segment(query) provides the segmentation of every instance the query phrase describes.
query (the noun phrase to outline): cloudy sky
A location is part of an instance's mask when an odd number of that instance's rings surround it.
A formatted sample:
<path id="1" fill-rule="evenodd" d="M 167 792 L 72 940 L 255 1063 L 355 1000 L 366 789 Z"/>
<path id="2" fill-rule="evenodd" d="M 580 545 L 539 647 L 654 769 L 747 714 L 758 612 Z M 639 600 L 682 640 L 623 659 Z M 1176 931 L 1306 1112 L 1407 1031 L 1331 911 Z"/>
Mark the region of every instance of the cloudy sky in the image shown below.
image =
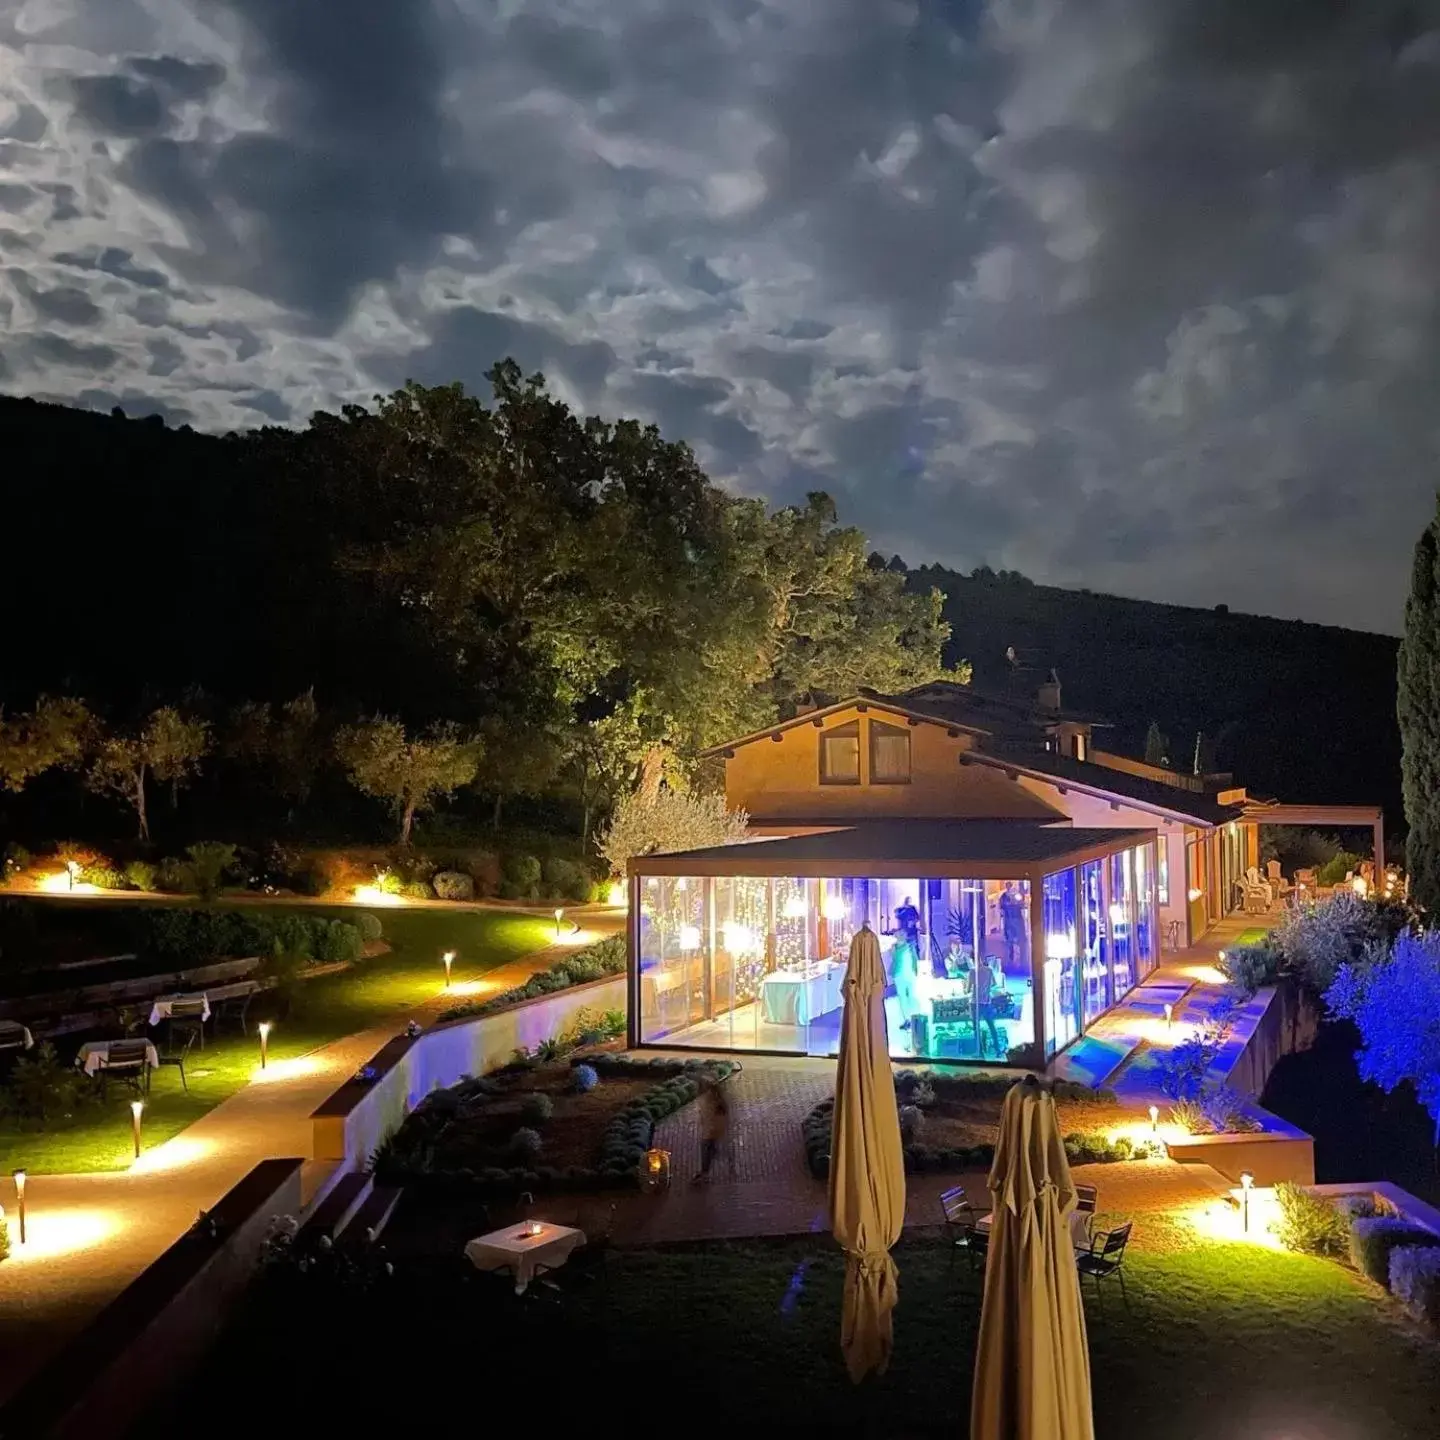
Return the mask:
<path id="1" fill-rule="evenodd" d="M 827 487 L 881 549 L 918 561 L 1013 567 L 1043 581 L 1388 630 L 1397 629 L 1413 541 L 1433 507 L 1440 414 L 1440 0 L 537 0 L 0 0 L 0 388 L 222 429 L 293 420 L 414 378 L 481 385 L 486 366 L 509 352 L 584 409 L 652 418 L 732 487 L 782 500 Z"/>

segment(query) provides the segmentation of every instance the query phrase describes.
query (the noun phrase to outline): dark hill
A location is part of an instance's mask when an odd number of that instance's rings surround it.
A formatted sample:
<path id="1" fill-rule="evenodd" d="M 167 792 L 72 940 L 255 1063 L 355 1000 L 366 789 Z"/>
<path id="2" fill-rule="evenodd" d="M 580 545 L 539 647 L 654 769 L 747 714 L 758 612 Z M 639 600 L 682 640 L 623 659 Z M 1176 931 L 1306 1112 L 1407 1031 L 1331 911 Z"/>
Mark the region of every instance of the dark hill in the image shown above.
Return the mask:
<path id="1" fill-rule="evenodd" d="M 1051 666 L 1059 672 L 1066 706 L 1104 716 L 1115 725 L 1102 745 L 1139 758 L 1152 718 L 1169 738 L 1171 757 L 1180 768 L 1191 767 L 1197 731 L 1213 740 L 1216 763 L 1253 792 L 1292 801 L 1384 804 L 1393 824 L 1400 823 L 1399 738 L 1395 714 L 1396 638 L 1295 621 L 1168 605 L 1038 585 L 1014 576 L 963 576 L 932 565 L 912 573 L 912 583 L 945 591 L 953 657 L 972 660 L 977 684 L 1003 685 L 1011 670 L 1007 647 L 1041 679 Z"/>

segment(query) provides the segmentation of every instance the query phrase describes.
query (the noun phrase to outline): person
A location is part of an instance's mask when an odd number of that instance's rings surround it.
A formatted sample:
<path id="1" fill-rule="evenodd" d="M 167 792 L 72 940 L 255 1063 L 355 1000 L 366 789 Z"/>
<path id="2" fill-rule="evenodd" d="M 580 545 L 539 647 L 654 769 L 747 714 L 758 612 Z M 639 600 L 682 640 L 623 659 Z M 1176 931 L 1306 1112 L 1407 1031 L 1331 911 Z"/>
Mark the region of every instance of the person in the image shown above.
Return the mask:
<path id="1" fill-rule="evenodd" d="M 1000 1059 L 1000 1041 L 995 1022 L 995 1010 L 994 995 L 998 984 L 991 957 L 981 956 L 976 972 L 975 985 L 975 1000 L 977 1020 L 977 1040 L 981 1040 L 981 1049 L 983 1055 L 983 1038 L 979 1033 L 979 1025 L 987 1024 L 996 1057 Z"/>
<path id="2" fill-rule="evenodd" d="M 907 897 L 895 911 L 896 935 L 909 944 L 918 957 L 921 916 L 912 898 Z"/>
<path id="3" fill-rule="evenodd" d="M 967 979 L 971 976 L 973 969 L 971 958 L 958 938 L 952 937 L 944 957 L 944 973 L 947 978 L 956 979 Z"/>
<path id="4" fill-rule="evenodd" d="M 1013 972 L 1020 969 L 1020 961 L 1026 938 L 1025 912 L 1026 904 L 1018 892 L 1013 882 L 1007 882 L 999 901 L 1002 918 L 1002 930 L 1006 951 L 1006 968 Z"/>
<path id="5" fill-rule="evenodd" d="M 897 1004 L 901 1015 L 900 1029 L 910 1029 L 912 1018 L 919 1010 L 916 988 L 919 960 L 920 914 L 912 899 L 907 897 L 895 911 L 894 944 L 891 957 L 893 982 L 895 987 Z"/>
<path id="6" fill-rule="evenodd" d="M 701 1161 L 699 1170 L 694 1178 L 697 1183 L 708 1179 L 721 1146 L 728 1137 L 730 1121 L 730 1107 L 721 1082 L 712 1080 L 703 1087 L 700 1098 Z"/>

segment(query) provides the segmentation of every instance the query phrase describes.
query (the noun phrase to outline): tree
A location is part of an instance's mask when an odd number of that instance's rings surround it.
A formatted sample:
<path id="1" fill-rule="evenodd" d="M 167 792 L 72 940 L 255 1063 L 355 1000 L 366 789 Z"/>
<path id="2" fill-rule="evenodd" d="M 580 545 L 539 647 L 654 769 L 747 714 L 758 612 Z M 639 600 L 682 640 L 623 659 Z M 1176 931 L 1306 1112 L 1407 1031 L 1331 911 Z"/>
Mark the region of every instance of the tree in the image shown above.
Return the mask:
<path id="1" fill-rule="evenodd" d="M 31 779 L 52 768 L 77 766 L 83 758 L 93 726 L 93 718 L 83 702 L 76 699 L 41 696 L 32 711 L 7 717 L 0 710 L 0 787 L 18 793 Z"/>
<path id="2" fill-rule="evenodd" d="M 162 707 L 151 713 L 139 730 L 108 734 L 99 741 L 86 781 L 95 792 L 115 794 L 136 812 L 140 840 L 150 840 L 146 787 L 150 778 L 170 783 L 177 792 L 199 771 L 200 763 L 210 748 L 209 726 L 202 720 L 186 717 L 173 707 Z"/>
<path id="3" fill-rule="evenodd" d="M 1423 933 L 1403 932 L 1391 948 L 1377 944 L 1363 960 L 1342 967 L 1326 993 L 1326 1002 L 1332 1013 L 1355 1022 L 1364 1042 L 1356 1057 L 1359 1074 L 1390 1092 L 1406 1081 L 1412 1082 L 1418 1099 L 1436 1123 L 1436 1139 L 1440 1144 L 1440 932 L 1432 930 Z"/>
<path id="4" fill-rule="evenodd" d="M 494 716 L 481 726 L 482 747 L 479 753 L 475 787 L 493 798 L 492 827 L 499 829 L 505 802 L 517 796 L 541 794 L 553 782 L 565 759 L 565 742 L 555 730 L 542 724 L 521 722 L 511 717 Z"/>
<path id="5" fill-rule="evenodd" d="M 400 819 L 399 844 L 408 846 L 415 817 L 475 778 L 481 751 L 480 741 L 464 737 L 453 723 L 434 724 L 423 734 L 410 738 L 400 720 L 378 716 L 339 730 L 334 749 L 355 787 L 365 794 L 389 802 Z"/>
<path id="6" fill-rule="evenodd" d="M 1423 533 L 1415 548 L 1410 592 L 1405 609 L 1405 623 L 1397 661 L 1397 714 L 1402 743 L 1402 792 L 1409 833 L 1406 850 L 1412 897 L 1427 911 L 1440 911 L 1440 508 Z"/>
<path id="7" fill-rule="evenodd" d="M 627 861 L 638 856 L 737 843 L 747 837 L 748 817 L 744 811 L 727 811 L 723 795 L 704 795 L 677 790 L 651 782 L 616 803 L 609 825 L 599 839 L 599 848 L 614 876 L 624 876 Z"/>
<path id="8" fill-rule="evenodd" d="M 1164 767 L 1168 765 L 1168 739 L 1160 730 L 1157 722 L 1152 719 L 1149 724 L 1145 741 L 1145 762 L 1151 766 Z"/>
<path id="9" fill-rule="evenodd" d="M 224 746 L 226 756 L 264 772 L 277 794 L 296 804 L 304 804 L 329 749 L 312 688 L 275 709 L 268 702 L 242 701 L 231 711 Z"/>

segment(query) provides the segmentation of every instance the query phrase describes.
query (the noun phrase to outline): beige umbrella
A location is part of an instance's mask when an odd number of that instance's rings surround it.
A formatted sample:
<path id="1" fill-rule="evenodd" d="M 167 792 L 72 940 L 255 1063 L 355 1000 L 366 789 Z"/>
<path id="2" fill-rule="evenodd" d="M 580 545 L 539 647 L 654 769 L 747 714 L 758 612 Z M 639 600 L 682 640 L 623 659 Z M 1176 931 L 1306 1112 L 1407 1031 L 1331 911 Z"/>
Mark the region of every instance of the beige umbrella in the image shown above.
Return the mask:
<path id="1" fill-rule="evenodd" d="M 1001 1112 L 999 1141 L 989 1181 L 994 1203 L 972 1393 L 971 1440 L 1094 1440 L 1087 1335 L 1068 1217 L 1078 1201 L 1058 1126 L 1053 1098 L 1032 1075 L 1010 1089 Z"/>
<path id="2" fill-rule="evenodd" d="M 902 1230 L 905 1206 L 904 1162 L 894 1083 L 889 1059 L 884 1004 L 885 974 L 878 937 L 865 925 L 852 940 L 844 987 L 844 1006 L 837 1071 L 829 1192 L 832 1231 L 847 1255 L 841 1342 L 850 1376 L 858 1384 L 869 1372 L 884 1373 L 892 1350 L 892 1313 L 898 1298 L 897 1272 L 889 1252 Z"/>

